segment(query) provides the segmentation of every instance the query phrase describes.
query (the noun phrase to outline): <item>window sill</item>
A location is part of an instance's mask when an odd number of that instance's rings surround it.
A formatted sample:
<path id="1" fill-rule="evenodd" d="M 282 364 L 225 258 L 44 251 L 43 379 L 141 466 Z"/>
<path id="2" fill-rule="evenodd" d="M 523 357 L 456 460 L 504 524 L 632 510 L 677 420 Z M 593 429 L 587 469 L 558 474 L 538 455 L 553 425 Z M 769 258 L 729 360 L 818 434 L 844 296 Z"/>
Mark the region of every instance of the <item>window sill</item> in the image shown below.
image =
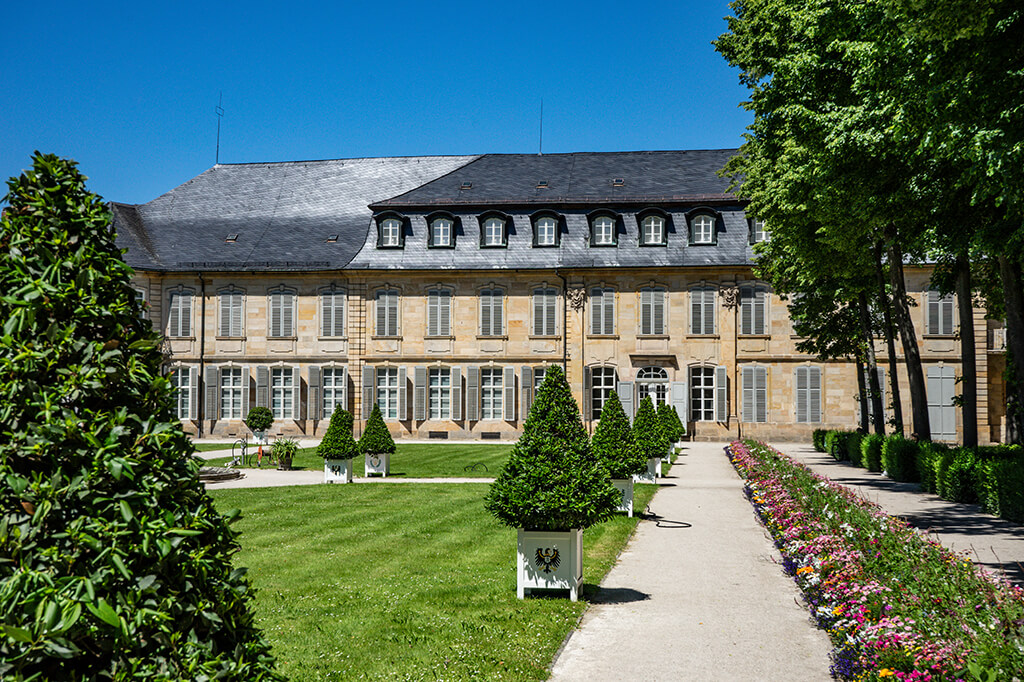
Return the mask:
<path id="1" fill-rule="evenodd" d="M 450 335 L 425 335 L 423 338 L 426 340 L 454 340 L 455 338 L 454 336 L 449 334 Z"/>
<path id="2" fill-rule="evenodd" d="M 399 335 L 371 335 L 371 340 L 401 340 L 403 336 Z"/>
<path id="3" fill-rule="evenodd" d="M 959 337 L 955 334 L 923 334 L 922 337 L 925 340 L 954 340 Z"/>
<path id="4" fill-rule="evenodd" d="M 638 333 L 637 336 L 638 339 L 664 340 L 669 340 L 671 335 L 665 334 L 648 334 Z"/>
<path id="5" fill-rule="evenodd" d="M 691 242 L 686 245 L 689 246 L 717 246 L 717 242 Z"/>
<path id="6" fill-rule="evenodd" d="M 248 337 L 242 336 L 216 336 L 215 339 L 217 341 L 240 341 L 238 340 L 244 341 Z"/>
<path id="7" fill-rule="evenodd" d="M 508 340 L 508 335 L 477 335 L 476 340 Z"/>
<path id="8" fill-rule="evenodd" d="M 742 339 L 760 339 L 769 340 L 772 336 L 769 334 L 742 334 L 742 333 L 737 336 Z"/>
<path id="9" fill-rule="evenodd" d="M 617 243 L 593 243 L 593 241 L 590 245 L 591 248 L 613 248 L 617 246 Z"/>
<path id="10" fill-rule="evenodd" d="M 588 334 L 587 337 L 588 339 L 607 340 L 615 340 L 619 339 L 619 334 L 613 334 L 610 335 L 606 334 Z"/>
<path id="11" fill-rule="evenodd" d="M 317 339 L 319 341 L 346 341 L 348 340 L 347 336 L 318 336 Z"/>
<path id="12" fill-rule="evenodd" d="M 527 340 L 561 340 L 561 335 L 529 335 Z"/>
<path id="13" fill-rule="evenodd" d="M 643 247 L 663 247 L 661 248 L 667 247 L 667 243 L 642 243 L 642 242 L 637 245 Z"/>
<path id="14" fill-rule="evenodd" d="M 298 340 L 296 336 L 274 336 L 268 335 L 267 338 L 269 340 L 277 340 L 294 341 Z"/>
<path id="15" fill-rule="evenodd" d="M 452 250 L 455 248 L 455 244 L 440 244 L 436 245 L 432 244 L 428 244 L 427 249 L 443 249 Z"/>
<path id="16" fill-rule="evenodd" d="M 685 337 L 688 339 L 699 339 L 714 340 L 720 338 L 719 334 L 689 334 Z"/>
<path id="17" fill-rule="evenodd" d="M 172 341 L 195 341 L 197 337 L 193 336 L 166 336 L 165 339 Z"/>

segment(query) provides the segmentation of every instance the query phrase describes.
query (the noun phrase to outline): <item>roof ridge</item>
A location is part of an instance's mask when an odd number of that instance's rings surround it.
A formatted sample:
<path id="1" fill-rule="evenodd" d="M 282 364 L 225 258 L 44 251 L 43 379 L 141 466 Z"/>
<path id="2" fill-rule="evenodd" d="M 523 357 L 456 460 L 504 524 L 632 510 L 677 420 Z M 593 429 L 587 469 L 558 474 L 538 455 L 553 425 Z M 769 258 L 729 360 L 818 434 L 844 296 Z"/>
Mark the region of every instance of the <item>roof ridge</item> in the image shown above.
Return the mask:
<path id="1" fill-rule="evenodd" d="M 211 169 L 222 167 L 255 166 L 280 165 L 297 165 L 319 163 L 333 163 L 353 161 L 395 160 L 406 159 L 440 159 L 480 157 L 484 154 L 436 154 L 434 155 L 410 155 L 388 156 L 345 157 L 326 159 L 313 159 L 278 161 L 259 161 L 228 163 L 216 163 Z"/>

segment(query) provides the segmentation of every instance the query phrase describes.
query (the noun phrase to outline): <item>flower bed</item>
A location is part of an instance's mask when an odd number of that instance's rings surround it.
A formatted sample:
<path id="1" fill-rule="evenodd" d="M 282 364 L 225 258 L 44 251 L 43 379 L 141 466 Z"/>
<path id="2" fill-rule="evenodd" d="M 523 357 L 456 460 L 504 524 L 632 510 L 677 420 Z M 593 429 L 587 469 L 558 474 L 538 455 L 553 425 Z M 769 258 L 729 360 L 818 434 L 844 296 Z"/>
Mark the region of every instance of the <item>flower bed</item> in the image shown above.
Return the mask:
<path id="1" fill-rule="evenodd" d="M 819 626 L 827 630 L 834 645 L 832 675 L 843 680 L 909 680 L 932 681 L 1024 679 L 1024 590 L 1011 586 L 892 517 L 848 489 L 823 478 L 764 444 L 747 441 L 730 445 L 730 459 L 746 483 L 747 495 L 782 555 L 784 571 L 793 576 Z"/>

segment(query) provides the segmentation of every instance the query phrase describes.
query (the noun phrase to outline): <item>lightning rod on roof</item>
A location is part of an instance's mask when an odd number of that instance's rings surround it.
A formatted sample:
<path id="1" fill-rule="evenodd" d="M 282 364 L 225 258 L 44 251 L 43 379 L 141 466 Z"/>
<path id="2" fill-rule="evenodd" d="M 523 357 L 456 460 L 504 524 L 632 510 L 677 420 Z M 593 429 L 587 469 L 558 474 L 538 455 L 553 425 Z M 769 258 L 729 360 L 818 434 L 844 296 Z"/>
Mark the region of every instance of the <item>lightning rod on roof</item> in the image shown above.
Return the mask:
<path id="1" fill-rule="evenodd" d="M 221 121 L 224 114 L 224 110 L 222 106 L 222 90 L 219 95 L 219 103 L 215 108 L 215 112 L 218 118 L 217 121 L 217 134 L 216 141 L 215 164 L 219 164 L 219 142 Z"/>
<path id="2" fill-rule="evenodd" d="M 543 129 L 543 99 L 541 99 L 540 108 L 540 120 L 539 143 L 539 149 L 538 154 L 542 155 Z"/>

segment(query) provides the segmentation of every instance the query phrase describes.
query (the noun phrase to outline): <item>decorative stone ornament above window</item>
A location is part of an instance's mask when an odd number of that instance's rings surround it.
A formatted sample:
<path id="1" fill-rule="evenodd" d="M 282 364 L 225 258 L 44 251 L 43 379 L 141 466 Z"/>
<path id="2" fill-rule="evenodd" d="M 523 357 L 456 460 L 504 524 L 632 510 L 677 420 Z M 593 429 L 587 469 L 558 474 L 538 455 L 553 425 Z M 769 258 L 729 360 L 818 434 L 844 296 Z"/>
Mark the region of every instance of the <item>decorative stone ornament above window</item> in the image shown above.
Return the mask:
<path id="1" fill-rule="evenodd" d="M 647 209 L 637 214 L 637 219 L 639 227 L 639 245 L 644 246 L 667 246 L 667 235 L 669 224 L 668 215 L 658 209 Z"/>
<path id="2" fill-rule="evenodd" d="M 510 220 L 509 216 L 495 212 L 489 212 L 479 216 L 481 235 L 480 245 L 484 248 L 503 248 L 507 247 L 508 227 Z"/>
<path id="3" fill-rule="evenodd" d="M 618 221 L 616 215 L 608 212 L 598 212 L 590 214 L 589 219 L 591 232 L 590 239 L 590 245 L 594 247 L 609 246 L 613 247 L 617 245 L 618 229 Z"/>
<path id="4" fill-rule="evenodd" d="M 456 238 L 458 219 L 450 213 L 444 212 L 438 212 L 427 216 L 428 234 L 428 248 L 454 248 Z"/>
<path id="5" fill-rule="evenodd" d="M 393 213 L 385 213 L 376 217 L 378 229 L 378 235 L 377 248 L 404 248 L 405 226 L 406 220 L 403 216 Z"/>
<path id="6" fill-rule="evenodd" d="M 560 219 L 558 215 L 548 212 L 535 213 L 532 218 L 533 226 L 533 247 L 555 247 L 559 245 L 560 239 Z"/>

